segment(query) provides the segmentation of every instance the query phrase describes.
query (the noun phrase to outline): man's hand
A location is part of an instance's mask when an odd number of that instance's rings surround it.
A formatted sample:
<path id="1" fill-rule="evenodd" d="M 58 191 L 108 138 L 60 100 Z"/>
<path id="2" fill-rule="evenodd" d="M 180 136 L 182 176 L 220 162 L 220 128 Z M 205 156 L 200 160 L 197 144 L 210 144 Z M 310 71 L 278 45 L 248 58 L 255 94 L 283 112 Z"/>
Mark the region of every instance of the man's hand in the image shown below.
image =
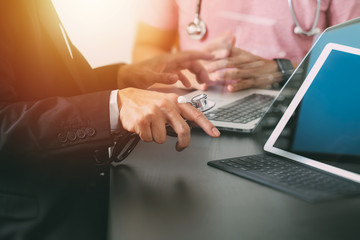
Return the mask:
<path id="1" fill-rule="evenodd" d="M 142 89 L 146 89 L 156 83 L 169 84 L 173 84 L 180 80 L 184 86 L 189 87 L 191 86 L 189 80 L 180 70 L 187 69 L 195 75 L 198 82 L 201 83 L 209 81 L 209 77 L 205 68 L 200 64 L 198 60 L 209 60 L 213 58 L 213 55 L 209 53 L 193 51 L 189 51 L 172 54 L 163 54 L 148 60 L 132 64 L 126 65 L 120 68 L 118 74 L 118 88 L 121 89 L 128 87 L 134 87 Z"/>
<path id="2" fill-rule="evenodd" d="M 235 41 L 234 35 L 230 32 L 226 32 L 226 33 L 220 36 L 213 41 L 206 45 L 203 49 L 203 51 L 211 54 L 215 57 L 209 61 L 203 60 L 199 62 L 206 68 L 207 64 L 220 59 L 224 59 L 229 57 L 230 53 Z M 200 82 L 196 80 L 196 76 L 186 69 L 181 71 L 182 74 L 186 76 L 189 80 L 191 85 L 190 86 L 192 88 L 200 90 L 206 90 L 208 86 L 215 85 L 219 83 L 219 81 L 210 77 L 208 81 L 204 81 Z M 183 88 L 184 86 L 180 81 L 174 85 Z M 189 88 L 189 86 L 187 86 L 185 87 Z"/>
<path id="3" fill-rule="evenodd" d="M 211 137 L 218 137 L 220 134 L 214 125 L 204 116 L 202 112 L 187 103 L 178 103 L 177 101 L 178 95 L 172 94 L 161 93 L 153 91 L 131 88 L 127 88 L 119 91 L 118 96 L 118 103 L 120 115 L 120 121 L 124 129 L 128 131 L 137 133 L 143 141 L 148 142 L 164 143 L 166 140 L 166 126 L 167 124 L 172 127 L 177 134 L 178 140 L 176 147 L 176 151 L 181 151 L 187 147 L 190 143 L 190 128 L 184 119 L 186 119 L 196 124 L 200 127 Z"/>

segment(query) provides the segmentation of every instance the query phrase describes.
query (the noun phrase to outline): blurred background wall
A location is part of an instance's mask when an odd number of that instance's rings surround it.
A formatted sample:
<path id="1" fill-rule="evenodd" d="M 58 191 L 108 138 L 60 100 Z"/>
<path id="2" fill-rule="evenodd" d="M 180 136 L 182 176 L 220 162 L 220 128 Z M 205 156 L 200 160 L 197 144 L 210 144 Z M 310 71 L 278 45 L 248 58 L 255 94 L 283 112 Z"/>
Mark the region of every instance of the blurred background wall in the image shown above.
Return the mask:
<path id="1" fill-rule="evenodd" d="M 60 18 L 70 38 L 74 44 L 86 58 L 92 67 L 96 67 L 118 62 L 125 62 L 129 63 L 131 60 L 131 52 L 134 39 L 136 24 L 136 18 L 134 9 L 135 1 L 131 0 L 52 0 Z"/>

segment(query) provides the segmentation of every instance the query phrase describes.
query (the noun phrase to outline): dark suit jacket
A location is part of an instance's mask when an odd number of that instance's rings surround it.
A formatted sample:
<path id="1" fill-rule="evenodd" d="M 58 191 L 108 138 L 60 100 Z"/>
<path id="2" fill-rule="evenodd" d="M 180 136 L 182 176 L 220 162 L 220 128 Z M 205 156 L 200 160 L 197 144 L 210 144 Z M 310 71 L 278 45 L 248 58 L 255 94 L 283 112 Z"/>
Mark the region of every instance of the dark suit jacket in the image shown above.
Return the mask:
<path id="1" fill-rule="evenodd" d="M 98 166 L 94 159 L 94 153 L 99 154 L 114 142 L 110 133 L 109 118 L 109 91 L 116 88 L 116 74 L 118 66 L 93 70 L 70 42 L 73 59 L 70 55 L 60 28 L 60 22 L 50 0 L 10 0 L 0 2 L 0 217 L 0 239 L 105 239 L 108 197 L 108 170 L 106 166 Z"/>

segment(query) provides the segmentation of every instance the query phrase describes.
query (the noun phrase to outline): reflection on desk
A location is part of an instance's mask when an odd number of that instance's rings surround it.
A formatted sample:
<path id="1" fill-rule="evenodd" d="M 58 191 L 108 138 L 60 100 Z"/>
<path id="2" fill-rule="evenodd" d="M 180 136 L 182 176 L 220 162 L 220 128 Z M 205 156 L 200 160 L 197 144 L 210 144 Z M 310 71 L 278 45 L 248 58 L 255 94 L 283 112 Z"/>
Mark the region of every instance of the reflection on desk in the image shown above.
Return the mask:
<path id="1" fill-rule="evenodd" d="M 169 138 L 165 144 L 141 143 L 128 158 L 120 165 L 113 169 L 111 174 L 109 239 L 187 239 L 225 239 L 229 240 L 252 239 L 357 239 L 359 234 L 356 221 L 360 216 L 360 198 L 349 199 L 319 204 L 309 204 L 280 192 L 230 174 L 208 166 L 207 162 L 212 160 L 245 155 L 261 153 L 266 136 L 260 132 L 254 135 L 235 133 L 223 133 L 219 140 L 208 137 L 200 130 L 194 129 L 192 133 L 192 143 L 187 149 L 179 153 L 174 150 L 176 138 Z"/>

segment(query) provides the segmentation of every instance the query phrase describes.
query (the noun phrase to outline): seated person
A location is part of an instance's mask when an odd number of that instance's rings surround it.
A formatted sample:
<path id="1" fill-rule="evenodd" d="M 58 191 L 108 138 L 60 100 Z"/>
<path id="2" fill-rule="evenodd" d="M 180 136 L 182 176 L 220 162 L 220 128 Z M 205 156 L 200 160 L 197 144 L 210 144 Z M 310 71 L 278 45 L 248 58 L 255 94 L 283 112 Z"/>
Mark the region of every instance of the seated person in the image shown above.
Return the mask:
<path id="1" fill-rule="evenodd" d="M 209 1 L 175 0 L 138 0 L 139 19 L 137 36 L 133 51 L 133 61 L 136 62 L 165 52 L 178 51 L 200 49 L 216 53 L 217 59 L 204 63 L 211 75 L 211 81 L 204 84 L 192 81 L 192 88 L 205 89 L 208 85 L 217 84 L 225 84 L 230 92 L 253 87 L 265 87 L 287 79 L 292 71 L 302 59 L 311 47 L 316 37 L 315 33 L 319 33 L 328 27 L 360 16 L 360 0 L 350 0 L 345 3 L 341 0 L 292 0 L 292 10 L 287 1 L 267 0 L 269 1 L 255 0 L 249 1 L 229 0 L 221 1 L 217 0 Z M 201 39 L 197 40 L 192 39 L 187 32 L 187 28 L 194 20 L 197 4 L 200 4 L 199 18 L 206 24 L 206 33 Z M 295 27 L 304 29 L 302 34 L 299 30 L 294 32 Z M 315 18 L 318 9 L 319 15 L 317 22 Z M 296 27 L 293 16 L 300 26 Z M 312 29 L 313 23 L 317 24 Z M 283 67 L 285 71 L 280 72 Z"/>
<path id="2" fill-rule="evenodd" d="M 109 186 L 109 147 L 113 146 L 115 141 L 124 141 L 129 134 L 137 134 L 143 141 L 162 143 L 166 141 L 166 125 L 171 126 L 177 134 L 176 150 L 181 151 L 190 144 L 190 129 L 185 120 L 194 121 L 211 137 L 219 137 L 219 132 L 200 111 L 188 104 L 178 103 L 176 94 L 168 94 L 146 90 L 148 86 L 158 82 L 167 84 L 176 82 L 179 78 L 176 72 L 187 68 L 198 76 L 199 81 L 207 81 L 208 75 L 198 60 L 210 60 L 213 56 L 207 53 L 197 52 L 184 52 L 176 55 L 166 54 L 145 61 L 130 65 L 123 64 L 92 69 L 82 56 L 67 38 L 50 0 L 13 0 L 0 2 L 0 183 L 0 239 L 106 239 Z M 186 85 L 188 79 L 182 78 Z"/>

